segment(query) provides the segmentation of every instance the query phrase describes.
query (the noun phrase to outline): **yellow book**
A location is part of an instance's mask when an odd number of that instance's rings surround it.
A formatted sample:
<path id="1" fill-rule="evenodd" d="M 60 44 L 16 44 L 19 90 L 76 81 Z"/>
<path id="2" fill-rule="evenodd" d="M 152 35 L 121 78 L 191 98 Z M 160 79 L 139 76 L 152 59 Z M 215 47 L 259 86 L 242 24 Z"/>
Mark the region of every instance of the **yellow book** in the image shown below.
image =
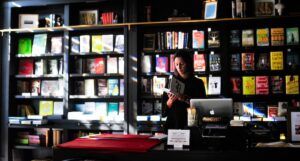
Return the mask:
<path id="1" fill-rule="evenodd" d="M 54 104 L 53 106 L 54 102 L 52 101 L 40 101 L 39 104 L 39 115 L 43 116 L 52 115 L 53 115 L 53 110 Z"/>
<path id="2" fill-rule="evenodd" d="M 243 81 L 243 95 L 255 95 L 255 76 L 244 76 L 242 77 Z"/>
<path id="3" fill-rule="evenodd" d="M 271 70 L 283 70 L 283 53 L 282 51 L 278 51 L 276 52 L 271 52 L 270 54 Z"/>
<path id="4" fill-rule="evenodd" d="M 286 83 L 286 94 L 299 94 L 299 80 L 298 75 L 287 75 L 286 77 L 285 75 Z"/>
<path id="5" fill-rule="evenodd" d="M 202 80 L 205 88 L 205 92 L 207 95 L 207 77 L 196 77 Z"/>
<path id="6" fill-rule="evenodd" d="M 93 35 L 92 38 L 92 52 L 101 53 L 103 49 L 102 36 L 103 35 Z"/>

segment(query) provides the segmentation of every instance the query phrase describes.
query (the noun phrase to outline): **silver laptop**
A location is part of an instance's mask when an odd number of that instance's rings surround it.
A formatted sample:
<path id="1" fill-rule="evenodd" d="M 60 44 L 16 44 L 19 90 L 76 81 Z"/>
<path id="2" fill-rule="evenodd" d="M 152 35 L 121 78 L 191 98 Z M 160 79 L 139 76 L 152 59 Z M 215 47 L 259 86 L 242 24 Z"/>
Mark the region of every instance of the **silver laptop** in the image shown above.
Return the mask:
<path id="1" fill-rule="evenodd" d="M 191 107 L 195 107 L 197 110 L 198 116 L 203 117 L 219 117 L 227 119 L 231 119 L 232 117 L 232 98 L 210 98 L 208 99 L 191 99 L 190 102 Z"/>

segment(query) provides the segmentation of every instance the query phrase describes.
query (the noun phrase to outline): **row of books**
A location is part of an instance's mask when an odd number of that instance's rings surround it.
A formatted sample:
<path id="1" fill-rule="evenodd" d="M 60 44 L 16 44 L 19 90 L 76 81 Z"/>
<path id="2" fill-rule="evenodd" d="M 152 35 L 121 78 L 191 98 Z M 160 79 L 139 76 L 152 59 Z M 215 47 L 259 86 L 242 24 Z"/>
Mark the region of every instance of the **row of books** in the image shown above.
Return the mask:
<path id="1" fill-rule="evenodd" d="M 31 59 L 26 59 L 28 58 L 19 60 L 18 67 L 18 74 L 21 75 L 33 75 L 33 74 L 37 76 L 46 74 L 55 75 L 63 74 L 63 59 L 36 59 L 38 60 Z"/>
<path id="2" fill-rule="evenodd" d="M 26 116 L 30 118 L 27 119 L 42 119 L 46 118 L 42 116 L 60 115 L 63 115 L 64 108 L 63 106 L 63 102 L 58 101 L 42 100 L 40 101 L 38 101 L 38 107 L 34 107 L 34 105 L 22 104 L 18 104 L 17 107 L 18 113 L 17 111 L 18 116 Z M 37 109 L 38 111 L 34 110 Z M 39 116 L 41 117 L 36 117 Z M 29 117 L 30 115 L 31 117 Z M 52 118 L 54 118 L 53 116 Z"/>
<path id="3" fill-rule="evenodd" d="M 254 30 L 255 29 L 233 30 L 230 31 L 230 42 L 231 46 L 235 47 L 239 47 L 241 46 L 246 47 L 250 47 L 255 45 L 255 36 L 256 38 L 256 46 L 281 46 L 285 44 L 288 45 L 295 45 L 299 44 L 299 31 L 298 27 L 290 27 L 288 28 L 262 28 L 256 29 L 256 36 Z M 159 32 L 155 34 L 144 34 L 144 50 L 152 50 L 159 49 L 157 50 L 176 49 L 183 49 L 190 48 L 188 44 L 191 44 L 191 48 L 196 49 L 205 49 L 205 42 L 206 44 L 205 36 L 206 34 L 204 30 L 192 30 L 192 43 L 189 43 L 188 32 L 174 31 Z M 220 31 L 211 30 L 211 28 L 208 28 L 207 33 L 207 48 L 219 48 L 221 44 L 220 35 Z"/>
<path id="4" fill-rule="evenodd" d="M 32 80 L 18 80 L 17 83 L 17 95 L 28 96 L 56 96 L 58 97 L 63 96 L 63 90 L 64 88 L 63 81 L 62 79 L 56 80 L 45 80 L 36 79 Z"/>
<path id="5" fill-rule="evenodd" d="M 285 75 L 285 80 L 283 76 L 249 76 L 235 77 L 231 77 L 230 79 L 232 86 L 232 92 L 233 94 L 254 95 L 258 95 L 279 94 L 299 94 L 299 76 L 297 75 Z M 284 91 L 285 88 L 285 93 Z"/>
<path id="6" fill-rule="evenodd" d="M 155 57 L 151 55 L 143 55 L 141 59 L 141 65 L 142 73 L 149 73 L 154 72 L 154 71 L 159 73 L 174 72 L 175 68 L 174 63 L 174 54 L 170 54 L 170 58 L 169 56 L 160 56 L 156 55 Z M 193 56 L 194 62 L 193 60 L 194 71 L 201 72 L 205 72 L 206 70 L 206 55 L 204 54 L 197 54 L 197 51 Z M 213 53 L 214 54 L 209 54 L 209 70 L 213 72 L 220 71 L 221 71 L 221 54 Z M 156 65 L 154 67 L 153 63 L 154 64 Z"/>
<path id="7" fill-rule="evenodd" d="M 124 74 L 124 57 L 106 57 L 108 58 L 103 57 L 99 57 L 97 58 L 88 58 L 84 59 L 80 58 L 75 59 L 75 67 L 76 67 L 74 72 L 77 74 L 87 73 L 94 74 L 106 74 L 104 73 L 111 74 Z"/>
<path id="8" fill-rule="evenodd" d="M 266 70 L 282 70 L 286 69 L 291 70 L 295 70 L 299 68 L 299 53 L 293 51 L 289 51 L 285 54 L 281 51 L 273 51 L 269 53 L 257 53 L 259 54 L 251 53 L 236 53 L 231 55 L 231 61 L 230 59 L 231 65 L 231 70 L 234 71 L 241 71 Z"/>
<path id="9" fill-rule="evenodd" d="M 68 119 L 71 120 L 99 120 L 103 122 L 116 121 L 123 121 L 124 119 L 124 102 L 87 102 L 83 103 L 78 103 L 74 104 L 73 109 L 73 111 L 68 112 Z"/>
<path id="10" fill-rule="evenodd" d="M 91 79 L 79 80 L 75 80 L 73 86 L 73 95 L 77 95 L 94 96 L 98 95 L 99 96 L 124 96 L 124 79 L 115 79 L 111 78 L 109 79 Z"/>
<path id="11" fill-rule="evenodd" d="M 279 117 L 287 117 L 287 110 L 289 107 L 289 106 L 288 102 L 278 102 L 278 104 L 269 104 L 266 102 L 234 102 L 233 105 L 233 114 L 237 116 L 242 116 L 258 118 L 262 118 Z"/>
<path id="12" fill-rule="evenodd" d="M 18 40 L 18 55 L 22 56 L 26 56 L 35 55 L 33 56 L 45 55 L 46 53 L 61 54 L 63 53 L 63 37 L 61 36 L 54 36 L 50 38 L 51 40 L 49 43 L 47 40 L 47 34 L 36 34 L 33 36 L 33 40 L 31 37 L 23 37 Z"/>
<path id="13" fill-rule="evenodd" d="M 164 77 L 159 77 L 155 76 L 152 78 L 142 78 L 141 82 L 142 94 L 155 95 L 159 96 L 163 94 L 163 88 L 165 88 L 168 80 L 168 78 Z M 208 77 L 197 77 L 202 80 L 204 84 L 206 92 L 209 95 L 220 95 L 221 93 L 221 77 L 215 76 L 212 76 Z"/>
<path id="14" fill-rule="evenodd" d="M 157 100 L 155 101 L 151 101 L 143 100 L 142 103 L 141 111 L 141 115 L 154 115 L 161 114 L 162 112 L 162 104 L 161 102 Z"/>
<path id="15" fill-rule="evenodd" d="M 118 35 L 108 34 L 106 35 L 87 35 L 73 36 L 71 39 L 71 53 L 90 53 L 90 52 L 102 54 L 101 53 L 109 52 L 124 53 L 124 35 Z"/>

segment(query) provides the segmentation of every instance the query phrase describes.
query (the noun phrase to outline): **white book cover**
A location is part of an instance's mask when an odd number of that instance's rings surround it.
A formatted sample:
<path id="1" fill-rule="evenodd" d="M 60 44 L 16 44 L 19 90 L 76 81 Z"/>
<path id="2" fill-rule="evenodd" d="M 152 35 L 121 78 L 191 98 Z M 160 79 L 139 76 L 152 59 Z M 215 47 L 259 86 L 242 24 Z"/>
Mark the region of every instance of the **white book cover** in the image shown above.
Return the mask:
<path id="1" fill-rule="evenodd" d="M 162 90 L 165 88 L 166 84 L 166 78 L 162 77 L 160 77 L 154 76 L 153 79 L 153 90 L 152 90 L 154 95 L 162 95 L 164 91 Z"/>
<path id="2" fill-rule="evenodd" d="M 118 60 L 118 70 L 119 74 L 124 74 L 124 57 L 119 57 Z"/>
<path id="3" fill-rule="evenodd" d="M 95 102 L 85 102 L 85 105 L 84 114 L 95 114 L 96 105 Z"/>
<path id="4" fill-rule="evenodd" d="M 51 40 L 51 53 L 57 54 L 61 54 L 62 53 L 62 49 L 63 45 L 61 44 L 63 44 L 62 40 L 63 40 L 61 36 L 57 36 L 59 37 L 52 37 Z"/>
<path id="5" fill-rule="evenodd" d="M 85 95 L 88 96 L 95 96 L 95 80 L 93 79 L 85 79 L 84 81 L 85 91 Z"/>
<path id="6" fill-rule="evenodd" d="M 62 93 L 59 92 L 59 84 L 57 80 L 44 80 L 42 81 L 41 94 L 43 96 L 58 96 L 62 94 Z"/>
<path id="7" fill-rule="evenodd" d="M 32 55 L 42 55 L 46 53 L 46 48 L 47 38 L 47 34 L 35 34 L 34 37 L 33 42 Z"/>
<path id="8" fill-rule="evenodd" d="M 107 73 L 110 74 L 117 74 L 118 72 L 117 63 L 118 65 L 118 58 L 116 57 L 108 57 L 107 60 Z"/>
<path id="9" fill-rule="evenodd" d="M 80 53 L 86 53 L 90 52 L 90 35 L 81 35 L 80 38 Z"/>
<path id="10" fill-rule="evenodd" d="M 217 95 L 221 94 L 221 77 L 209 77 L 208 84 L 208 94 L 211 95 Z"/>
<path id="11" fill-rule="evenodd" d="M 101 121 L 105 121 L 107 116 L 107 103 L 105 102 L 96 102 L 95 109 L 95 113 L 98 117 L 99 115 L 99 120 Z"/>
<path id="12" fill-rule="evenodd" d="M 124 35 L 116 35 L 115 38 L 115 44 L 114 51 L 118 53 L 124 53 Z"/>
<path id="13" fill-rule="evenodd" d="M 109 52 L 113 51 L 113 35 L 111 34 L 109 35 L 102 35 L 103 48 L 103 52 Z"/>
<path id="14" fill-rule="evenodd" d="M 152 59 L 151 55 L 144 55 L 142 56 L 141 65 L 142 69 L 142 73 L 149 73 L 151 72 L 152 64 Z"/>
<path id="15" fill-rule="evenodd" d="M 64 111 L 63 102 L 54 102 L 54 108 L 53 115 L 63 115 L 64 113 Z"/>
<path id="16" fill-rule="evenodd" d="M 47 71 L 48 71 L 47 74 L 56 75 L 58 75 L 59 71 L 58 73 L 58 60 L 56 59 L 50 59 L 48 60 Z"/>
<path id="17" fill-rule="evenodd" d="M 43 75 L 44 73 L 43 74 L 44 69 L 42 68 L 44 68 L 44 64 L 45 60 L 43 59 L 38 59 L 40 60 L 36 60 L 35 63 L 35 73 L 33 74 L 38 75 Z"/>

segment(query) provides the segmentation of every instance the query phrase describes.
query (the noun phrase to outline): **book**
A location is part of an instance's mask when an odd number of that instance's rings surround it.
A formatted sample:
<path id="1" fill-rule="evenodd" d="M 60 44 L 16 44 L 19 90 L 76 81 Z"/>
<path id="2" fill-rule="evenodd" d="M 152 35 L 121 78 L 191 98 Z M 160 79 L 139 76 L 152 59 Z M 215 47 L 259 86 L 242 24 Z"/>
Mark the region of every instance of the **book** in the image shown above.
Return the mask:
<path id="1" fill-rule="evenodd" d="M 115 43 L 114 52 L 122 54 L 120 53 L 124 53 L 124 35 L 115 35 Z"/>
<path id="2" fill-rule="evenodd" d="M 119 111 L 117 110 L 119 110 L 119 106 L 118 103 L 114 102 L 109 102 L 108 105 L 107 110 L 108 108 L 107 112 L 108 110 L 107 114 L 109 117 L 113 117 L 117 116 Z"/>
<path id="3" fill-rule="evenodd" d="M 243 83 L 243 95 L 255 95 L 255 77 L 253 76 L 244 76 L 242 77 Z"/>
<path id="4" fill-rule="evenodd" d="M 299 43 L 299 31 L 298 27 L 292 27 L 290 28 L 286 28 L 286 44 L 289 45 L 298 45 Z"/>
<path id="5" fill-rule="evenodd" d="M 241 42 L 240 37 L 240 30 L 231 30 L 230 33 L 230 45 L 233 47 L 240 47 L 240 42 L 241 44 L 240 40 Z"/>
<path id="6" fill-rule="evenodd" d="M 155 34 L 144 34 L 143 39 L 143 50 L 145 51 L 154 50 L 155 48 Z"/>
<path id="7" fill-rule="evenodd" d="M 34 63 L 34 71 L 35 69 L 34 74 L 38 76 L 39 75 L 43 75 L 44 73 L 44 67 L 45 65 L 43 64 L 47 62 L 43 59 L 36 59 Z"/>
<path id="8" fill-rule="evenodd" d="M 174 72 L 175 70 L 175 66 L 174 62 L 175 54 L 170 54 L 170 72 Z"/>
<path id="9" fill-rule="evenodd" d="M 295 51 L 288 50 L 287 54 L 286 55 L 286 62 L 285 64 L 287 65 L 285 65 L 288 70 L 295 70 L 299 69 L 299 53 Z"/>
<path id="10" fill-rule="evenodd" d="M 63 37 L 59 36 L 55 37 L 51 37 L 51 53 L 58 54 L 62 54 L 63 52 Z"/>
<path id="11" fill-rule="evenodd" d="M 98 24 L 98 11 L 96 10 L 82 10 L 84 11 L 80 11 L 79 14 L 79 21 L 81 25 L 94 25 Z"/>
<path id="12" fill-rule="evenodd" d="M 40 101 L 39 104 L 39 115 L 43 116 L 52 115 L 53 115 L 53 103 L 55 102 L 51 101 Z"/>
<path id="13" fill-rule="evenodd" d="M 208 84 L 207 77 L 201 76 L 203 77 L 199 77 L 195 76 L 198 78 L 203 81 L 203 82 L 205 89 L 205 93 L 208 93 Z"/>
<path id="14" fill-rule="evenodd" d="M 80 40 L 79 36 L 73 36 L 71 39 L 71 53 L 80 53 Z"/>
<path id="15" fill-rule="evenodd" d="M 297 75 L 286 75 L 285 77 L 286 83 L 285 81 L 286 89 L 286 94 L 299 94 L 299 76 Z"/>
<path id="16" fill-rule="evenodd" d="M 77 74 L 82 74 L 83 72 L 83 68 L 84 70 L 83 66 L 84 64 L 82 58 L 75 58 L 74 61 L 74 65 L 77 67 L 73 70 L 76 70 L 74 72 Z"/>
<path id="17" fill-rule="evenodd" d="M 271 70 L 283 70 L 283 66 L 284 68 L 283 63 L 284 63 L 283 58 L 283 52 L 281 51 L 277 51 L 275 52 L 271 52 L 270 54 L 270 58 Z"/>
<path id="18" fill-rule="evenodd" d="M 124 96 L 124 87 L 125 83 L 124 85 L 124 79 L 120 79 L 120 96 Z"/>
<path id="19" fill-rule="evenodd" d="M 208 95 L 217 95 L 221 94 L 221 77 L 214 77 L 210 76 L 209 78 L 208 76 Z"/>
<path id="20" fill-rule="evenodd" d="M 269 80 L 268 76 L 257 76 L 255 77 L 256 81 L 256 94 L 259 95 L 268 95 L 269 93 Z"/>
<path id="21" fill-rule="evenodd" d="M 118 65 L 118 57 L 107 57 L 107 65 L 106 63 L 107 67 L 107 73 L 110 74 L 117 74 L 118 72 L 118 67 L 117 69 Z"/>
<path id="22" fill-rule="evenodd" d="M 253 117 L 259 118 L 263 118 L 267 117 L 267 103 L 265 102 L 254 102 L 253 105 Z"/>
<path id="23" fill-rule="evenodd" d="M 155 65 L 156 72 L 163 73 L 168 72 L 169 70 L 169 66 L 168 57 L 164 56 L 156 56 L 156 67 Z"/>
<path id="24" fill-rule="evenodd" d="M 53 105 L 53 115 L 63 115 L 64 113 L 64 109 L 63 102 L 61 102 L 55 101 Z"/>
<path id="25" fill-rule="evenodd" d="M 79 44 L 80 48 L 80 53 L 86 53 L 90 52 L 90 35 L 80 35 L 79 40 L 80 38 L 80 46 Z"/>
<path id="26" fill-rule="evenodd" d="M 19 28 L 37 28 L 38 26 L 39 15 L 37 14 L 20 14 L 18 15 L 19 21 Z"/>
<path id="27" fill-rule="evenodd" d="M 47 72 L 45 73 L 52 75 L 58 75 L 59 71 L 58 66 L 58 60 L 56 59 L 51 59 L 47 60 L 47 69 L 46 67 Z"/>
<path id="28" fill-rule="evenodd" d="M 284 37 L 285 32 L 284 34 L 284 28 L 271 28 L 271 45 L 274 46 L 280 46 L 284 45 L 285 35 Z"/>
<path id="29" fill-rule="evenodd" d="M 141 115 L 152 115 L 154 113 L 153 110 L 153 102 L 147 101 L 143 101 L 142 104 L 142 109 L 141 107 L 142 111 Z"/>
<path id="30" fill-rule="evenodd" d="M 34 35 L 33 44 L 32 51 L 32 55 L 41 55 L 46 53 L 47 36 L 47 35 L 48 34 L 36 34 Z"/>
<path id="31" fill-rule="evenodd" d="M 242 106 L 243 110 L 242 109 L 243 113 L 242 116 L 248 117 L 252 117 L 254 113 L 253 109 L 254 107 L 253 106 L 253 102 L 242 102 Z"/>
<path id="32" fill-rule="evenodd" d="M 30 94 L 31 88 L 30 83 L 29 81 L 19 80 L 17 82 L 17 94 L 20 95 L 25 96 L 29 96 Z"/>
<path id="33" fill-rule="evenodd" d="M 102 35 L 92 35 L 92 52 L 98 53 L 102 53 L 103 48 Z"/>
<path id="34" fill-rule="evenodd" d="M 95 96 L 95 80 L 93 79 L 85 79 L 84 82 L 84 92 L 85 96 Z"/>
<path id="35" fill-rule="evenodd" d="M 113 35 L 111 34 L 107 35 L 102 35 L 103 49 L 102 51 L 105 52 L 112 52 L 114 48 L 113 47 Z"/>
<path id="36" fill-rule="evenodd" d="M 142 55 L 141 62 L 142 73 L 148 73 L 152 72 L 152 56 L 150 55 Z"/>
<path id="37" fill-rule="evenodd" d="M 181 81 L 173 76 L 170 79 L 170 84 L 169 82 L 168 88 L 164 88 L 164 90 L 163 88 L 164 92 L 171 93 L 175 95 L 183 94 L 185 89 L 185 84 Z"/>
<path id="38" fill-rule="evenodd" d="M 241 77 L 231 77 L 230 80 L 232 87 L 232 93 L 235 94 L 241 94 L 242 92 L 242 81 Z"/>
<path id="39" fill-rule="evenodd" d="M 269 46 L 269 29 L 267 28 L 263 28 L 261 29 L 257 29 L 256 32 L 256 38 L 257 46 Z"/>
<path id="40" fill-rule="evenodd" d="M 221 71 L 221 55 L 219 54 L 210 54 L 209 57 L 209 61 L 210 71 Z"/>
<path id="41" fill-rule="evenodd" d="M 205 48 L 204 44 L 205 46 L 204 42 L 205 40 L 204 38 L 205 36 L 204 31 L 194 30 L 192 32 L 192 36 L 193 42 L 192 47 L 195 49 L 203 49 Z"/>
<path id="42" fill-rule="evenodd" d="M 289 107 L 288 102 L 278 102 L 278 116 L 281 117 L 287 117 L 287 113 L 288 107 Z"/>
<path id="43" fill-rule="evenodd" d="M 108 109 L 107 111 L 107 103 L 105 102 L 96 102 L 95 105 L 95 115 L 96 113 L 99 117 L 99 120 L 103 122 L 106 121 L 107 113 Z"/>
<path id="44" fill-rule="evenodd" d="M 205 56 L 204 54 L 199 54 L 195 53 L 194 56 L 194 71 L 204 72 L 206 71 L 206 67 Z"/>
<path id="45" fill-rule="evenodd" d="M 153 87 L 152 83 L 152 79 L 150 78 L 142 78 L 141 81 L 141 92 L 144 94 L 151 94 L 152 92 L 152 85 Z"/>
<path id="46" fill-rule="evenodd" d="M 98 88 L 98 96 L 104 96 L 108 95 L 108 91 L 107 80 L 105 79 L 99 79 L 97 80 Z"/>
<path id="47" fill-rule="evenodd" d="M 254 31 L 252 29 L 248 29 L 246 30 L 242 30 L 242 46 L 246 47 L 253 46 L 254 46 Z"/>
<path id="48" fill-rule="evenodd" d="M 124 73 L 124 66 L 125 68 L 124 63 L 124 57 L 118 57 L 118 73 L 123 75 Z"/>
<path id="49" fill-rule="evenodd" d="M 76 95 L 84 95 L 85 93 L 85 88 L 84 81 L 82 80 L 75 80 L 73 86 L 73 94 Z"/>
<path id="50" fill-rule="evenodd" d="M 232 54 L 231 56 L 231 60 L 230 64 L 231 66 L 230 67 L 232 71 L 240 71 L 241 69 L 241 58 L 240 53 L 235 53 L 237 54 Z"/>
<path id="51" fill-rule="evenodd" d="M 20 61 L 19 59 L 18 70 L 18 74 L 23 75 L 32 75 L 33 73 L 33 59 L 21 59 Z"/>
<path id="52" fill-rule="evenodd" d="M 60 93 L 59 81 L 57 80 L 42 80 L 41 87 L 41 95 L 44 96 L 62 96 L 63 94 L 64 93 Z"/>
<path id="53" fill-rule="evenodd" d="M 18 41 L 18 54 L 21 55 L 31 55 L 32 51 L 32 42 L 31 38 L 20 38 Z"/>
<path id="54" fill-rule="evenodd" d="M 32 80 L 31 83 L 31 96 L 39 96 L 41 93 L 41 80 Z"/>
<path id="55" fill-rule="evenodd" d="M 153 113 L 154 115 L 158 115 L 162 113 L 162 102 L 161 102 L 157 100 L 153 103 L 154 108 L 153 106 Z"/>
<path id="56" fill-rule="evenodd" d="M 93 63 L 91 64 L 94 64 L 94 67 L 92 67 L 91 72 L 93 74 L 104 74 L 105 72 L 105 58 L 101 57 L 97 57 L 99 58 L 95 58 Z"/>
<path id="57" fill-rule="evenodd" d="M 277 117 L 278 115 L 278 106 L 270 105 L 268 107 L 268 118 L 273 117 Z"/>
<path id="58" fill-rule="evenodd" d="M 119 94 L 119 80 L 117 79 L 109 79 L 107 80 L 108 86 L 107 84 L 108 88 L 108 95 L 111 96 L 118 96 Z"/>
<path id="59" fill-rule="evenodd" d="M 270 77 L 271 83 L 271 93 L 274 94 L 283 94 L 284 91 L 283 90 L 284 86 L 283 88 L 284 82 L 284 78 L 281 76 L 272 76 Z"/>
<path id="60" fill-rule="evenodd" d="M 242 53 L 242 71 L 247 71 L 256 69 L 255 68 L 255 60 L 254 53 Z"/>
<path id="61" fill-rule="evenodd" d="M 208 34 L 208 48 L 216 48 L 220 47 L 220 31 L 209 31 Z"/>
<path id="62" fill-rule="evenodd" d="M 269 54 L 267 53 L 260 53 L 259 52 L 257 61 L 256 65 L 256 69 L 259 70 L 269 70 L 270 68 Z"/>
<path id="63" fill-rule="evenodd" d="M 153 88 L 152 90 L 154 95 L 158 95 L 159 96 L 163 94 L 163 90 L 166 86 L 166 80 L 168 80 L 164 77 L 159 77 L 155 76 L 153 77 L 153 81 L 152 85 L 153 83 Z"/>
<path id="64" fill-rule="evenodd" d="M 233 115 L 236 116 L 242 116 L 243 114 L 243 107 L 242 102 L 233 102 Z"/>

